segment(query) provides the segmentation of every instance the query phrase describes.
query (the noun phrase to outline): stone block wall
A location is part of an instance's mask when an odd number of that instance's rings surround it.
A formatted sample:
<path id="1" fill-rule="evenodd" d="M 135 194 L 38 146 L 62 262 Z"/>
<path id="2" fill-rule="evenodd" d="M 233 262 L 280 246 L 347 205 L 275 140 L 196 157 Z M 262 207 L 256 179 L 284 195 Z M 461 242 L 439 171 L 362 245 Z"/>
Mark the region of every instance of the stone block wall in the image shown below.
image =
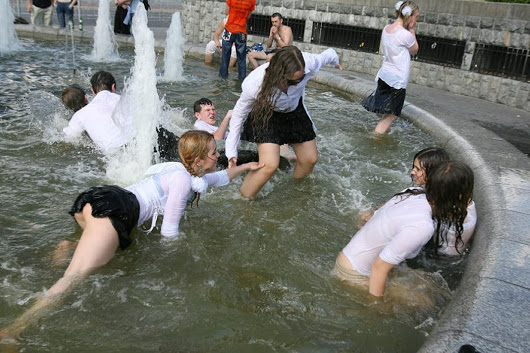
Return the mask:
<path id="1" fill-rule="evenodd" d="M 420 10 L 416 33 L 420 35 L 467 41 L 462 66 L 458 68 L 443 67 L 439 65 L 417 62 L 412 63 L 410 81 L 416 83 L 511 106 L 530 111 L 530 83 L 501 77 L 481 74 L 470 71 L 474 51 L 477 44 L 497 45 L 530 50 L 530 5 L 459 0 L 417 0 Z M 394 19 L 394 8 L 395 0 L 257 0 L 255 14 L 266 15 L 279 11 L 286 18 L 304 19 L 306 23 L 303 42 L 295 42 L 303 51 L 318 52 L 326 47 L 311 44 L 313 22 L 324 22 L 377 29 L 381 29 Z M 153 27 L 169 27 L 172 14 L 176 11 L 181 11 L 183 30 L 187 43 L 207 43 L 224 15 L 226 0 L 150 0 L 151 10 L 148 14 L 149 25 Z M 338 48 L 337 52 L 341 55 L 343 65 L 345 69 L 364 73 L 375 76 L 382 59 L 381 55 Z M 85 23 L 95 22 L 99 0 L 80 0 Z M 21 9 L 21 15 L 29 21 L 26 0 L 9 0 L 14 10 Z M 249 44 L 264 41 L 263 37 L 249 35 Z M 56 22 L 55 13 L 52 20 Z"/>
<path id="2" fill-rule="evenodd" d="M 440 1 L 434 0 L 418 0 L 420 12 L 416 33 L 434 37 L 467 41 L 461 69 L 419 62 L 413 62 L 411 70 L 410 81 L 416 83 L 511 106 L 530 111 L 530 83 L 469 71 L 476 43 L 530 49 L 530 5 L 451 0 Z M 303 42 L 294 42 L 304 51 L 317 52 L 326 47 L 311 44 L 312 26 L 316 21 L 378 29 L 382 29 L 385 25 L 394 20 L 394 0 L 332 0 L 322 1 L 300 0 L 257 0 L 254 13 L 264 15 L 280 12 L 286 18 L 304 19 L 306 23 Z M 205 43 L 210 40 L 213 32 L 224 15 L 225 0 L 182 0 L 183 4 L 182 16 L 188 43 Z M 381 64 L 381 55 L 337 48 L 345 69 L 375 75 Z M 248 35 L 249 44 L 265 41 L 263 37 Z"/>

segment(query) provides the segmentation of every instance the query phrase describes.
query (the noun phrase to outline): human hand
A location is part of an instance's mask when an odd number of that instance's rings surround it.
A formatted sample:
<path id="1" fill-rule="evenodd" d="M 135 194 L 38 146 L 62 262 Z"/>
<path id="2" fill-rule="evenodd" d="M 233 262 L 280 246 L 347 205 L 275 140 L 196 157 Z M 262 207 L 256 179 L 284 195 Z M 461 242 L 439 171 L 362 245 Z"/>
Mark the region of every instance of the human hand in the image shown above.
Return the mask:
<path id="1" fill-rule="evenodd" d="M 273 36 L 276 34 L 277 34 L 278 29 L 276 28 L 278 27 L 272 26 L 270 30 L 270 35 Z"/>
<path id="2" fill-rule="evenodd" d="M 245 166 L 246 167 L 248 171 L 254 171 L 263 168 L 265 165 L 265 163 L 253 162 L 248 162 L 250 163 L 246 163 Z"/>
<path id="3" fill-rule="evenodd" d="M 372 218 L 373 214 L 373 210 L 371 209 L 366 211 L 365 211 L 360 214 L 359 217 L 361 221 L 366 223 L 367 222 Z"/>
<path id="4" fill-rule="evenodd" d="M 237 164 L 237 158 L 235 157 L 233 157 L 229 159 L 228 164 L 228 168 L 232 168 L 236 166 Z"/>
<path id="5" fill-rule="evenodd" d="M 10 353 L 14 353 L 18 352 L 16 341 L 14 336 L 10 334 L 9 329 L 7 328 L 3 328 L 5 329 L 0 330 L 0 351 L 3 352 Z"/>

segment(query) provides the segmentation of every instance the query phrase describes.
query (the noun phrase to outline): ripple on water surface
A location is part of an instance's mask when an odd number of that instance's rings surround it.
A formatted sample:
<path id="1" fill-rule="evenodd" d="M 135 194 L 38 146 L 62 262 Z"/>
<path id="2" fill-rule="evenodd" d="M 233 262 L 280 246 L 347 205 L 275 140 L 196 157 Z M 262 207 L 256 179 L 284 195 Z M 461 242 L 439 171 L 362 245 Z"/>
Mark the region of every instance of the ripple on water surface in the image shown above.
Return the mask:
<path id="1" fill-rule="evenodd" d="M 171 351 L 175 349 L 188 352 L 286 351 L 417 351 L 430 330 L 430 323 L 445 302 L 443 281 L 430 275 L 418 278 L 418 285 L 431 280 L 441 287 L 436 309 L 417 312 L 408 307 L 389 304 L 373 307 L 365 296 L 330 276 L 336 255 L 358 229 L 357 217 L 362 210 L 378 205 L 411 183 L 408 173 L 415 151 L 433 144 L 432 139 L 405 120 L 399 119 L 388 136 L 378 139 L 371 134 L 378 118 L 334 92 L 309 86 L 305 99 L 318 130 L 319 161 L 312 175 L 301 181 L 292 180 L 292 172 L 277 172 L 259 195 L 250 202 L 239 195 L 240 178 L 226 187 L 207 192 L 201 198 L 199 208 L 188 209 L 180 227 L 182 235 L 175 241 L 162 240 L 158 228 L 148 236 L 141 230 L 134 230 L 135 243 L 125 251 L 119 251 L 108 265 L 98 271 L 66 297 L 63 305 L 26 332 L 20 346 L 25 352 L 48 351 L 73 351 L 82 346 L 88 351 Z M 76 83 L 88 90 L 90 77 L 94 71 L 104 69 L 113 73 L 121 91 L 130 73 L 134 53 L 128 48 L 120 48 L 121 61 L 97 65 L 82 58 L 93 50 L 88 44 L 76 43 L 77 69 L 73 75 L 70 46 L 65 42 L 22 40 L 24 50 L 18 55 L 0 57 L 0 101 L 1 201 L 0 276 L 4 282 L 0 289 L 0 327 L 5 326 L 26 309 L 32 301 L 61 276 L 63 269 L 50 268 L 51 252 L 61 239 L 76 240 L 81 232 L 67 212 L 76 195 L 88 186 L 112 183 L 105 171 L 107 160 L 95 150 L 89 140 L 67 141 L 60 135 L 70 116 L 60 105 L 59 94 L 65 86 Z M 240 86 L 235 79 L 220 80 L 215 66 L 205 66 L 200 60 L 186 59 L 183 66 L 185 80 L 181 82 L 158 82 L 158 96 L 164 100 L 164 121 L 178 133 L 193 127 L 193 101 L 201 97 L 213 99 L 221 119 L 236 102 Z M 161 74 L 163 63 L 158 55 L 157 75 Z"/>

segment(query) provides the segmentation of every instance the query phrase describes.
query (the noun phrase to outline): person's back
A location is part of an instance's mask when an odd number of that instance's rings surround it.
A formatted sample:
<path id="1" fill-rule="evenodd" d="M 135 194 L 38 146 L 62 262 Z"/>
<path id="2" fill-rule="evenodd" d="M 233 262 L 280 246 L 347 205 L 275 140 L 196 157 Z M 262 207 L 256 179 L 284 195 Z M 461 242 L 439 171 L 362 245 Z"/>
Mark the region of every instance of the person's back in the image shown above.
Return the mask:
<path id="1" fill-rule="evenodd" d="M 352 239 L 343 251 L 355 270 L 364 276 L 369 276 L 374 262 L 379 255 L 386 262 L 397 264 L 408 258 L 415 257 L 421 249 L 430 239 L 434 231 L 431 209 L 424 193 L 416 195 L 399 195 L 394 197 L 382 206 L 358 233 Z"/>
<path id="2" fill-rule="evenodd" d="M 249 17 L 255 6 L 255 0 L 227 0 L 225 4 L 229 7 L 228 20 L 225 27 L 229 32 L 234 33 L 242 33 L 247 34 L 246 24 Z"/>
<path id="3" fill-rule="evenodd" d="M 63 130 L 67 136 L 72 137 L 78 136 L 85 130 L 93 142 L 105 153 L 114 148 L 119 147 L 127 142 L 125 137 L 112 119 L 112 114 L 117 104 L 120 99 L 120 95 L 105 90 L 98 93 L 90 103 L 75 113 L 67 127 Z"/>
<path id="4" fill-rule="evenodd" d="M 67 127 L 63 129 L 64 133 L 69 137 L 78 137 L 85 131 L 96 145 L 105 153 L 113 149 L 124 145 L 127 141 L 126 137 L 114 122 L 112 115 L 115 108 L 121 97 L 121 96 L 115 93 L 115 79 L 109 72 L 100 71 L 93 75 L 91 80 L 92 92 L 96 95 L 91 102 L 74 114 Z"/>

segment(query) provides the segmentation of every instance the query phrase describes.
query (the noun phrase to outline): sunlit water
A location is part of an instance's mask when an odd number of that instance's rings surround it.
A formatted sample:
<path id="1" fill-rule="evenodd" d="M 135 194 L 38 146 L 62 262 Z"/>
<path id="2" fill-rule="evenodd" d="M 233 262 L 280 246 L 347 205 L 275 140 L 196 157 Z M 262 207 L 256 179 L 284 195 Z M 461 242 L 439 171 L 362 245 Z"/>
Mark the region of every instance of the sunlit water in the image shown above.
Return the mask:
<path id="1" fill-rule="evenodd" d="M 141 231 L 134 231 L 135 243 L 125 251 L 119 251 L 111 262 L 91 276 L 67 296 L 63 304 L 23 334 L 18 347 L 25 352 L 244 352 L 414 352 L 422 345 L 447 298 L 441 294 L 436 309 L 429 312 L 369 305 L 366 296 L 339 282 L 330 273 L 337 254 L 358 229 L 357 216 L 364 208 L 385 202 L 393 193 L 411 184 L 408 174 L 414 152 L 433 144 L 432 139 L 405 120 L 398 119 L 390 135 L 378 140 L 370 134 L 379 119 L 332 91 L 308 86 L 306 103 L 319 131 L 317 137 L 320 159 L 311 177 L 299 182 L 293 181 L 291 173 L 278 172 L 253 201 L 244 200 L 239 194 L 240 178 L 227 187 L 210 190 L 202 197 L 198 208 L 189 209 L 181 222 L 181 237 L 175 241 L 163 241 L 157 228 L 148 236 Z M 81 59 L 93 48 L 87 44 L 80 44 L 77 75 L 68 69 L 69 59 L 60 43 L 23 39 L 24 53 L 0 57 L 0 148 L 1 152 L 0 253 L 0 327 L 6 326 L 62 275 L 64 269 L 50 268 L 51 254 L 55 245 L 63 239 L 77 240 L 81 232 L 67 212 L 78 193 L 89 186 L 117 182 L 108 178 L 106 172 L 107 160 L 94 149 L 87 138 L 67 144 L 59 133 L 69 117 L 57 98 L 65 86 L 76 82 L 88 90 L 90 74 L 102 68 L 115 74 L 120 92 L 134 62 L 134 52 L 128 48 L 120 48 L 120 54 L 125 62 L 98 64 Z M 158 83 L 158 95 L 165 100 L 167 115 L 163 123 L 179 134 L 193 125 L 192 103 L 203 95 L 213 100 L 221 116 L 236 103 L 240 86 L 237 81 L 218 79 L 216 66 L 206 66 L 199 60 L 188 59 L 183 63 L 186 82 Z M 444 274 L 451 288 L 455 288 L 461 269 Z M 439 269 L 427 255 L 421 255 L 431 272 Z M 157 70 L 163 71 L 163 59 L 158 54 Z M 463 264 L 447 263 L 449 267 Z"/>

